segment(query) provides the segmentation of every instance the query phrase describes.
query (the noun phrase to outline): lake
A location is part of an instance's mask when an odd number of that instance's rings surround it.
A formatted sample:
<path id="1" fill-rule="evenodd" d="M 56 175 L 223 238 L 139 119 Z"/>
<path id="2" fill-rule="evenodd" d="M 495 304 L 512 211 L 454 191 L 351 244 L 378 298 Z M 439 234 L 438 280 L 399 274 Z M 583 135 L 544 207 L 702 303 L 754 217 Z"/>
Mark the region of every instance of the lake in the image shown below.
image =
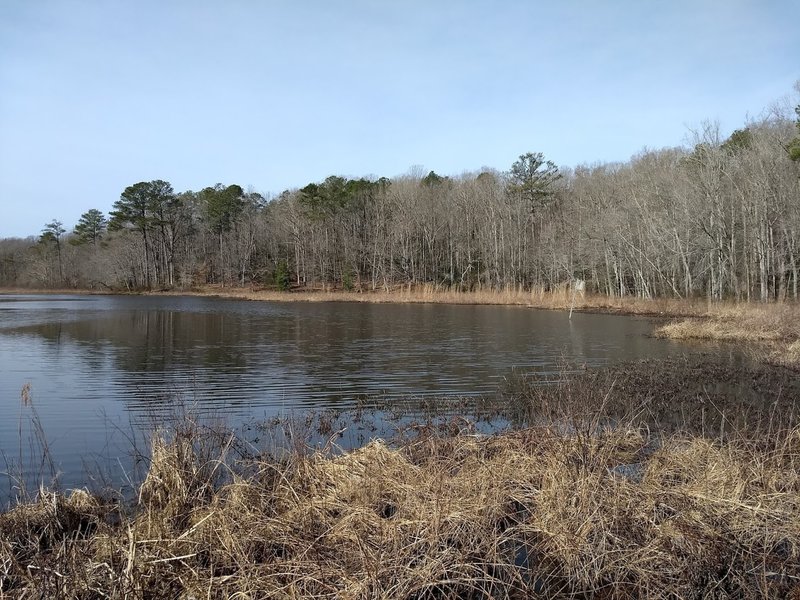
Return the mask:
<path id="1" fill-rule="evenodd" d="M 339 303 L 270 303 L 190 297 L 0 295 L 0 395 L 4 417 L 0 421 L 0 471 L 22 462 L 30 484 L 43 469 L 37 440 L 45 439 L 63 488 L 87 485 L 87 471 L 99 466 L 114 485 L 126 477 L 129 438 L 178 404 L 189 404 L 194 411 L 221 416 L 235 424 L 323 409 L 362 406 L 385 408 L 413 399 L 491 395 L 509 375 L 533 371 L 556 374 L 567 363 L 594 367 L 627 360 L 673 356 L 687 352 L 685 345 L 649 337 L 653 324 L 645 318 L 575 313 L 570 321 L 566 313 L 505 306 Z M 13 492 L 16 482 L 6 473 L 0 475 L 0 496 Z"/>

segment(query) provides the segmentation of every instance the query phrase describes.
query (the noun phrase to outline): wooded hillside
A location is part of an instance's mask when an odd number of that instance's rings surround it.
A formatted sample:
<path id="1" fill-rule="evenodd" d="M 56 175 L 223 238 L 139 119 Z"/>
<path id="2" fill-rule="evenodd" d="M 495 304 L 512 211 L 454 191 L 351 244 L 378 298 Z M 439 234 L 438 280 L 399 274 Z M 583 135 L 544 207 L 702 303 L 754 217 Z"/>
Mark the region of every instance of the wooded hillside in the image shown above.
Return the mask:
<path id="1" fill-rule="evenodd" d="M 176 192 L 167 181 L 139 182 L 123 190 L 106 217 L 98 207 L 89 209 L 71 231 L 58 220 L 49 221 L 38 238 L 0 240 L 0 286 L 119 289 L 178 288 L 209 284 L 354 289 L 390 288 L 399 284 L 431 283 L 464 289 L 487 288 L 553 289 L 577 279 L 585 280 L 587 290 L 612 296 L 729 298 L 764 301 L 797 298 L 800 266 L 800 106 L 795 115 L 777 110 L 724 138 L 716 125 L 705 126 L 686 147 L 644 151 L 627 162 L 564 168 L 547 161 L 542 153 L 523 154 L 506 172 L 488 170 L 447 177 L 418 169 L 392 179 L 351 179 L 334 175 L 272 198 L 232 185 L 218 184 L 199 191 Z"/>

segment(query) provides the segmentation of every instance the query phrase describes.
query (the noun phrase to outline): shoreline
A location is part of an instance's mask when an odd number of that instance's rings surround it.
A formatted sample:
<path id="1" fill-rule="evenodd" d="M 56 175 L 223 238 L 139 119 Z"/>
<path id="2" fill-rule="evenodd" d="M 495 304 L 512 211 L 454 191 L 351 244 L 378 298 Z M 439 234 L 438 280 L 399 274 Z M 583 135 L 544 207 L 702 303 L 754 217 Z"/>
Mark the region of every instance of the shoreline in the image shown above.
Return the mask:
<path id="1" fill-rule="evenodd" d="M 707 300 L 615 298 L 596 295 L 586 295 L 573 299 L 568 290 L 550 291 L 491 290 L 459 291 L 424 285 L 414 288 L 408 287 L 371 291 L 311 290 L 278 291 L 269 289 L 211 286 L 182 290 L 111 291 L 69 289 L 50 289 L 0 288 L 0 297 L 13 294 L 34 295 L 77 295 L 197 297 L 266 302 L 338 302 L 507 306 L 533 309 L 598 314 L 644 317 L 656 320 L 658 325 L 653 332 L 654 336 L 672 340 L 735 343 L 759 360 L 800 370 L 800 304 L 789 302 L 772 304 L 721 302 L 711 304 Z"/>
<path id="2" fill-rule="evenodd" d="M 184 289 L 138 290 L 134 291 L 61 288 L 0 288 L 0 295 L 76 295 L 204 297 L 226 299 L 275 302 L 344 302 L 369 303 L 482 305 L 511 306 L 549 310 L 569 311 L 574 299 L 568 290 L 547 291 L 492 290 L 459 291 L 428 285 L 396 287 L 388 291 L 381 289 L 366 291 L 323 290 L 319 289 L 296 289 L 288 291 L 280 291 L 267 288 L 210 286 Z M 575 298 L 573 308 L 575 312 L 586 312 L 667 318 L 700 316 L 712 306 L 703 300 L 663 299 L 642 299 L 630 297 L 611 297 L 600 295 L 587 294 Z M 732 303 L 722 303 L 725 307 L 738 306 Z"/>

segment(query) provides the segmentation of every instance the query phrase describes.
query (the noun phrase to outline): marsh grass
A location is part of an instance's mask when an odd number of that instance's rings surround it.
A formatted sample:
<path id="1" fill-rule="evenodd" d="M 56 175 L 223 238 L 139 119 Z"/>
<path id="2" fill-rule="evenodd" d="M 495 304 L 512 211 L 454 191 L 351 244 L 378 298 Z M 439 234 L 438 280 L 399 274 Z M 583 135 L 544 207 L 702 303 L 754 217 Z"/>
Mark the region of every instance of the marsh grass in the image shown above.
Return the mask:
<path id="1" fill-rule="evenodd" d="M 45 484 L 49 489 L 59 489 L 59 474 L 42 421 L 34 402 L 33 392 L 30 383 L 26 383 L 21 388 L 18 408 L 17 429 L 18 450 L 16 456 L 9 455 L 4 452 L 0 453 L 0 461 L 4 465 L 0 473 L 0 481 L 5 480 L 9 489 L 0 493 L 0 497 L 14 498 L 23 502 L 31 500 Z"/>
<path id="2" fill-rule="evenodd" d="M 746 358 L 697 355 L 656 360 L 647 359 L 596 369 L 583 369 L 565 366 L 560 373 L 542 374 L 530 373 L 507 380 L 499 395 L 503 415 L 509 422 L 522 426 L 582 421 L 613 426 L 620 423 L 631 423 L 649 428 L 662 434 L 683 433 L 708 438 L 724 439 L 744 435 L 765 435 L 774 428 L 800 426 L 800 377 L 791 369 L 750 360 Z"/>
<path id="3" fill-rule="evenodd" d="M 327 286 L 322 288 L 301 287 L 283 291 L 267 287 L 226 287 L 211 284 L 187 289 L 166 289 L 136 292 L 147 295 L 216 297 L 258 301 L 297 302 L 425 303 L 492 305 L 512 305 L 553 310 L 569 310 L 571 306 L 580 311 L 694 319 L 698 322 L 714 319 L 730 323 L 741 321 L 743 315 L 759 327 L 770 327 L 777 321 L 796 317 L 800 312 L 796 304 L 788 303 L 763 304 L 729 301 L 710 301 L 700 298 L 663 298 L 613 297 L 602 294 L 582 293 L 574 295 L 568 285 L 527 288 L 510 285 L 500 288 L 477 286 L 469 289 L 439 284 L 424 283 L 379 287 L 373 290 L 365 286 L 350 290 Z M 16 288 L 0 288 L 0 294 L 128 294 L 132 292 L 69 289 L 61 290 Z"/>
<path id="4" fill-rule="evenodd" d="M 295 425 L 275 421 L 286 444 L 281 452 L 267 451 L 220 425 L 208 426 L 188 416 L 152 434 L 148 471 L 131 505 L 79 491 L 63 494 L 46 491 L 0 515 L 0 597 L 125 598 L 710 598 L 800 597 L 800 427 L 772 405 L 742 426 L 657 429 L 651 424 L 662 416 L 644 386 L 660 379 L 652 368 L 641 380 L 610 370 L 563 378 L 553 386 L 534 381 L 515 388 L 517 406 L 527 425 L 486 436 L 468 419 L 451 414 L 435 423 L 410 422 L 390 440 L 375 439 L 348 452 L 337 445 L 342 415 L 328 415 Z M 328 442 L 301 443 L 312 428 Z M 677 372 L 674 385 L 687 374 Z"/>
<path id="5" fill-rule="evenodd" d="M 573 303 L 576 310 L 663 316 L 668 315 L 680 316 L 701 315 L 707 310 L 708 304 L 702 300 L 645 299 L 588 294 L 578 294 L 574 298 L 569 288 L 564 286 L 554 289 L 537 288 L 529 289 L 509 285 L 500 289 L 479 287 L 469 290 L 434 284 L 417 284 L 370 290 L 366 289 L 350 291 L 334 289 L 312 289 L 300 288 L 290 291 L 255 288 L 224 288 L 217 286 L 206 286 L 189 290 L 149 292 L 155 295 L 187 295 L 220 297 L 261 301 L 310 302 L 419 303 L 494 305 L 513 305 L 534 308 L 558 310 L 568 310 Z"/>
<path id="6" fill-rule="evenodd" d="M 677 320 L 657 328 L 654 334 L 660 337 L 683 340 L 701 340 L 734 342 L 748 346 L 751 353 L 772 362 L 800 368 L 800 305 L 789 304 L 756 305 L 744 304 L 737 306 L 717 306 L 698 316 Z"/>

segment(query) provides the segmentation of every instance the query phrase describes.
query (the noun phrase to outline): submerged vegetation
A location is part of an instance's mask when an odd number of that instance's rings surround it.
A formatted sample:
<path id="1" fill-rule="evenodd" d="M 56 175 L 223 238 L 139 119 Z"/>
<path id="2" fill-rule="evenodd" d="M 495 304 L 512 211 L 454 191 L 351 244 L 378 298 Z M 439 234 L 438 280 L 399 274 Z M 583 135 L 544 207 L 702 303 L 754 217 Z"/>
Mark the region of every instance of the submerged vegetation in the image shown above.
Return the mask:
<path id="1" fill-rule="evenodd" d="M 530 378 L 510 383 L 503 396 L 520 426 L 487 436 L 461 415 L 424 423 L 407 422 L 397 435 L 346 451 L 335 445 L 341 434 L 336 418 L 317 421 L 318 431 L 328 442 L 310 445 L 295 442 L 265 451 L 230 431 L 184 419 L 153 437 L 149 469 L 132 504 L 78 490 L 64 495 L 46 491 L 0 515 L 0 597 L 141 598 L 589 598 L 780 598 L 800 595 L 800 424 L 797 418 L 798 378 L 777 367 L 708 365 L 676 361 L 657 367 L 649 363 L 582 373 L 553 382 Z M 705 383 L 688 389 L 681 385 L 697 369 L 705 370 Z M 712 377 L 733 387 L 709 386 Z M 724 406 L 733 397 L 743 400 L 739 406 Z"/>

